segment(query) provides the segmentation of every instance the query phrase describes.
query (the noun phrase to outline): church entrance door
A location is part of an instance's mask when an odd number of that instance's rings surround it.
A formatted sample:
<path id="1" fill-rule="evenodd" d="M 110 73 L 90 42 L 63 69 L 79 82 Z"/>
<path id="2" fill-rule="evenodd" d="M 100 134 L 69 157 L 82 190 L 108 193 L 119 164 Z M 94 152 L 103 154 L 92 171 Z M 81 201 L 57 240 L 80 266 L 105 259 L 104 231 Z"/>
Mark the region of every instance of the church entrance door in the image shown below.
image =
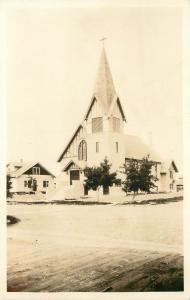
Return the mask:
<path id="1" fill-rule="evenodd" d="M 80 175 L 79 170 L 70 170 L 70 185 L 72 185 L 72 181 L 75 180 L 80 180 Z"/>

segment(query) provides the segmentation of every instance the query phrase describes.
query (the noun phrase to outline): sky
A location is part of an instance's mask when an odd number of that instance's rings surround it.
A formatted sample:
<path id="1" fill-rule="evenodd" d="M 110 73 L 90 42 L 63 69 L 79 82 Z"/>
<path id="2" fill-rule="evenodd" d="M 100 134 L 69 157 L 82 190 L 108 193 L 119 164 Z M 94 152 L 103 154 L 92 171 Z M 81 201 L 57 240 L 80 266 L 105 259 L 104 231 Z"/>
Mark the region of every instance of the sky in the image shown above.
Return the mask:
<path id="1" fill-rule="evenodd" d="M 183 142 L 182 137 L 182 24 L 181 9 L 173 7 L 163 8 L 153 7 L 106 7 L 62 8 L 58 7 L 46 8 L 28 8 L 8 9 L 7 18 L 7 161 L 39 161 L 49 166 L 53 166 L 79 124 L 83 119 L 92 97 L 102 45 L 100 39 L 106 36 L 105 47 L 116 90 L 121 102 L 127 118 L 126 133 L 137 135 L 153 147 L 163 159 L 174 159 L 178 167 L 182 169 Z"/>

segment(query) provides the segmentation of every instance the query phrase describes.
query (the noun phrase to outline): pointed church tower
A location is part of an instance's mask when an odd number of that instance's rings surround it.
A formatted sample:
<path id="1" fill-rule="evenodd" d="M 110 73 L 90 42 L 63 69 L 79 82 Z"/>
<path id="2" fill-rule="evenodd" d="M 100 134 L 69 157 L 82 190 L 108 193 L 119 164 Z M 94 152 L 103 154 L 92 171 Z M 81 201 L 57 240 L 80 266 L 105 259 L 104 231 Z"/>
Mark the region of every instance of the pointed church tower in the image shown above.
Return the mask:
<path id="1" fill-rule="evenodd" d="M 104 47 L 103 47 L 101 55 L 100 60 L 95 86 L 94 93 L 95 98 L 99 100 L 104 108 L 105 112 L 109 113 L 109 111 L 111 104 L 113 100 L 116 95 L 116 93 L 112 77 L 107 59 Z"/>
<path id="2" fill-rule="evenodd" d="M 107 157 L 114 171 L 118 170 L 123 164 L 125 160 L 125 136 L 123 128 L 125 124 L 126 120 L 121 104 L 115 89 L 110 69 L 104 47 L 103 47 L 100 58 L 94 89 L 89 107 L 86 113 L 83 121 L 79 126 L 61 155 L 57 161 L 62 163 L 62 171 L 65 175 L 65 180 L 67 177 L 67 184 L 73 184 L 83 180 L 84 176 L 83 171 L 86 166 L 97 166 Z"/>
<path id="3" fill-rule="evenodd" d="M 89 115 L 91 109 L 93 105 L 95 100 L 98 102 L 101 107 L 103 113 L 109 117 L 113 113 L 114 105 L 118 106 L 123 121 L 127 121 L 126 120 L 121 104 L 117 95 L 112 77 L 105 50 L 103 45 L 102 52 L 100 58 L 99 65 L 96 78 L 94 90 L 92 100 L 90 104 L 89 108 L 85 117 L 85 119 L 87 119 Z"/>

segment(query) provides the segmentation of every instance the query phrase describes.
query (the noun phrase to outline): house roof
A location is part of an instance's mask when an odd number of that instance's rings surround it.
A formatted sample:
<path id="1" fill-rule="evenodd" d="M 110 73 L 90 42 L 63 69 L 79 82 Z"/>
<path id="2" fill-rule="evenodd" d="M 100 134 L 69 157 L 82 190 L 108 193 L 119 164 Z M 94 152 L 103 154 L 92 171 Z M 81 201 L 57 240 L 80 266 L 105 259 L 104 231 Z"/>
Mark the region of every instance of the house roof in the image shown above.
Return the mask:
<path id="1" fill-rule="evenodd" d="M 167 173 L 171 166 L 174 168 L 175 172 L 178 172 L 178 169 L 174 161 L 175 160 L 165 160 L 162 164 L 161 169 L 161 173 Z"/>
<path id="2" fill-rule="evenodd" d="M 55 177 L 52 173 L 45 168 L 41 163 L 37 162 L 32 162 L 30 163 L 24 163 L 19 169 L 12 172 L 9 172 L 9 173 L 11 177 L 15 177 L 16 178 L 21 176 L 22 175 L 31 168 L 37 164 L 38 164 L 50 174 L 48 175 L 53 175 L 51 176 Z M 17 163 L 16 165 L 18 165 Z"/>
<path id="3" fill-rule="evenodd" d="M 7 166 L 7 172 L 8 174 L 12 172 L 12 171 L 17 169 L 17 170 L 23 166 L 24 165 L 23 161 L 19 161 L 21 162 L 11 162 L 7 163 L 6 168 Z"/>
<path id="4" fill-rule="evenodd" d="M 151 160 L 158 162 L 160 162 L 160 158 L 157 153 L 148 147 L 139 137 L 132 135 L 126 135 L 125 138 L 126 154 L 126 158 L 143 159 L 142 158 L 147 156 L 148 155 L 149 155 Z"/>

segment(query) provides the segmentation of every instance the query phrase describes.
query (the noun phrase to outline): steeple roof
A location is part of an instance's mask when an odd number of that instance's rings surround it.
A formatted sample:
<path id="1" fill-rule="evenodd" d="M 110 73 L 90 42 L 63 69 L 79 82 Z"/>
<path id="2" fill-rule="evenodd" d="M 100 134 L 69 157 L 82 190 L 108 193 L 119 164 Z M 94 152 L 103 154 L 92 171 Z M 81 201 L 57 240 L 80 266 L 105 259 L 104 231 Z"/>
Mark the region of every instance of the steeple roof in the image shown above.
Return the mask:
<path id="1" fill-rule="evenodd" d="M 104 46 L 103 47 L 100 59 L 99 66 L 96 79 L 94 91 L 94 95 L 96 99 L 100 101 L 104 108 L 107 113 L 113 100 L 113 99 L 116 95 L 116 93 L 111 73 L 106 55 L 105 51 Z"/>

